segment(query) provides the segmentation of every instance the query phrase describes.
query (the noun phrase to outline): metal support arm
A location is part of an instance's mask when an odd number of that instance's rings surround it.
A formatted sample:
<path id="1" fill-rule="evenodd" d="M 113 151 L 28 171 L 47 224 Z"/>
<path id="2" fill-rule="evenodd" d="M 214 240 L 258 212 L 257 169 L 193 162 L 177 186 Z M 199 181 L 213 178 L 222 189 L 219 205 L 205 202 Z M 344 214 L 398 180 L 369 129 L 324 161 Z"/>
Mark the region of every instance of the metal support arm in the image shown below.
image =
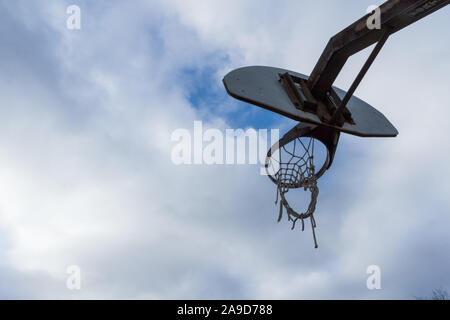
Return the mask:
<path id="1" fill-rule="evenodd" d="M 381 29 L 369 29 L 367 26 L 367 21 L 371 14 L 368 14 L 331 38 L 311 74 L 308 81 L 308 85 L 314 95 L 318 99 L 324 99 L 327 93 L 350 56 L 366 48 L 382 39 L 383 35 L 389 35 L 394 33 L 441 8 L 449 4 L 450 0 L 389 0 L 380 6 L 381 20 Z"/>

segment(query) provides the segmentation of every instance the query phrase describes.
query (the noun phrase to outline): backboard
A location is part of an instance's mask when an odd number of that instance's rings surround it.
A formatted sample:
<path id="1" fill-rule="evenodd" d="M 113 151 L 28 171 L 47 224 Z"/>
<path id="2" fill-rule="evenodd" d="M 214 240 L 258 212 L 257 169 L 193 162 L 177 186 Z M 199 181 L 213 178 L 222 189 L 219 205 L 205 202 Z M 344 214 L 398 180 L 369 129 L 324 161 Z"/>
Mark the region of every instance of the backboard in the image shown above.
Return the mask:
<path id="1" fill-rule="evenodd" d="M 285 116 L 297 121 L 330 127 L 342 132 L 363 137 L 395 137 L 399 133 L 396 129 L 383 114 L 369 104 L 354 96 L 352 96 L 346 106 L 350 112 L 353 119 L 353 124 L 349 122 L 344 122 L 342 126 L 331 125 L 324 121 L 322 121 L 316 113 L 304 111 L 298 108 L 291 99 L 288 92 L 280 79 L 280 75 L 287 73 L 293 77 L 297 77 L 306 81 L 309 80 L 307 76 L 296 72 L 273 67 L 261 66 L 250 66 L 237 69 L 227 74 L 223 80 L 226 90 L 232 97 L 261 107 Z M 345 97 L 346 92 L 336 87 L 332 87 L 341 100 Z"/>

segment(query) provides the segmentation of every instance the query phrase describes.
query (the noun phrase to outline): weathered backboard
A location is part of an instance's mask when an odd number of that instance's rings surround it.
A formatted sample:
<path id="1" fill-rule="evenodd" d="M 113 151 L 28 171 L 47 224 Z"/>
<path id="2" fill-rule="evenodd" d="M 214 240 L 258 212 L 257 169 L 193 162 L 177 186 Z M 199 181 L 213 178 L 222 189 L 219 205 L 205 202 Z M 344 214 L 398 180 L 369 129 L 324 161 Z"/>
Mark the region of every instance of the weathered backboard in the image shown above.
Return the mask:
<path id="1" fill-rule="evenodd" d="M 309 78 L 302 74 L 287 70 L 278 68 L 263 66 L 251 66 L 237 69 L 229 73 L 224 77 L 223 81 L 227 91 L 232 97 L 261 107 L 283 115 L 297 121 L 332 127 L 339 131 L 358 136 L 365 137 L 394 137 L 398 135 L 398 131 L 396 129 L 383 114 L 368 104 L 353 95 L 347 105 L 347 109 L 350 111 L 354 121 L 354 125 L 346 122 L 341 126 L 334 126 L 321 121 L 319 117 L 313 113 L 305 112 L 296 108 L 282 84 L 279 80 L 280 74 L 287 73 L 306 80 Z M 346 92 L 338 88 L 334 87 L 333 88 L 341 100 L 345 96 Z"/>

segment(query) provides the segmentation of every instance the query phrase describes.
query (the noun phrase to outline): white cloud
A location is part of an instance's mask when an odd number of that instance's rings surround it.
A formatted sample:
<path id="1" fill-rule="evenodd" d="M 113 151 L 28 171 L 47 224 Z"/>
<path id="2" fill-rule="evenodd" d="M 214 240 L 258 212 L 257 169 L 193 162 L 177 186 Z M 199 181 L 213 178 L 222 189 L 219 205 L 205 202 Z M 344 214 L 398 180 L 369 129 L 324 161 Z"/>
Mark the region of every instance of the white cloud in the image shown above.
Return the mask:
<path id="1" fill-rule="evenodd" d="M 317 216 L 320 250 L 314 250 L 309 228 L 304 233 L 290 230 L 287 222 L 276 224 L 275 188 L 266 177 L 259 176 L 258 166 L 175 166 L 170 162 L 171 132 L 180 127 L 191 128 L 195 119 L 226 129 L 229 118 L 217 116 L 215 111 L 231 108 L 229 99 L 217 106 L 194 108 L 186 96 L 197 84 L 183 82 L 183 71 L 211 69 L 217 82 L 212 90 L 222 90 L 220 79 L 228 69 L 244 64 L 271 64 L 309 73 L 330 35 L 365 13 L 366 6 L 354 1 L 344 11 L 335 0 L 321 6 L 288 1 L 274 8 L 273 3 L 257 1 L 235 2 L 194 1 L 148 2 L 81 2 L 82 30 L 75 32 L 65 29 L 65 3 L 56 1 L 24 6 L 25 1 L 8 2 L 4 25 L 16 31 L 14 40 L 11 35 L 2 64 L 7 71 L 0 76 L 0 101 L 3 106 L 0 119 L 0 227 L 2 235 L 0 276 L 8 282 L 0 290 L 1 297 L 118 298 L 405 298 L 447 283 L 450 260 L 445 257 L 449 204 L 446 192 L 448 185 L 447 120 L 449 45 L 437 44 L 430 31 L 432 24 L 447 24 L 440 12 L 412 30 L 405 30 L 393 38 L 361 86 L 357 94 L 386 113 L 401 133 L 397 139 L 366 140 L 343 135 L 333 168 L 322 178 Z M 381 266 L 383 291 L 370 293 L 365 287 L 366 268 L 373 263 Z M 81 292 L 69 292 L 65 287 L 67 265 L 79 264 L 84 278 Z M 420 51 L 402 53 L 418 35 L 423 41 Z M 317 15 L 325 15 L 327 23 L 317 26 Z M 428 268 L 431 262 L 439 263 L 432 274 Z M 421 259 L 425 248 L 430 248 L 425 262 Z"/>

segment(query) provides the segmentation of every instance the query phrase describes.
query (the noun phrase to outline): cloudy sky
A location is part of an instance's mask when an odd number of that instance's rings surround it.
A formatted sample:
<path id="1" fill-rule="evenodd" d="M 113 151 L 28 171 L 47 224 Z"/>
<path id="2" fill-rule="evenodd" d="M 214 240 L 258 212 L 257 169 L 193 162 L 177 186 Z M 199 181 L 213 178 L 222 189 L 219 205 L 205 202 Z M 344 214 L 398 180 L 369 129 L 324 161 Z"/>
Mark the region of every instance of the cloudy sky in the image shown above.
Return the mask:
<path id="1" fill-rule="evenodd" d="M 192 130 L 195 119 L 212 128 L 278 128 L 283 132 L 296 124 L 292 121 L 227 97 L 220 79 L 230 70 L 247 65 L 271 65 L 309 74 L 330 37 L 365 14 L 367 7 L 384 1 L 288 1 L 234 0 L 106 1 L 56 0 L 46 1 L 0 0 L 0 298 L 112 298 L 163 299 L 196 298 L 295 299 L 393 299 L 427 295 L 436 287 L 450 287 L 450 171 L 449 167 L 450 79 L 449 8 L 445 8 L 391 37 L 356 93 L 385 114 L 401 133 L 393 139 L 364 139 L 343 134 L 333 166 L 319 182 L 320 192 L 316 215 L 319 249 L 314 249 L 310 229 L 291 231 L 287 221 L 276 224 L 275 187 L 266 177 L 259 175 L 259 165 L 173 165 L 171 133 L 180 127 Z M 347 89 L 370 51 L 352 57 L 335 84 Z M 73 3 L 81 8 L 81 30 L 68 30 L 66 8 Z M 381 270 L 381 290 L 367 290 L 367 266 L 378 265 Z M 69 290 L 66 286 L 68 265 L 81 267 L 81 290 Z"/>

